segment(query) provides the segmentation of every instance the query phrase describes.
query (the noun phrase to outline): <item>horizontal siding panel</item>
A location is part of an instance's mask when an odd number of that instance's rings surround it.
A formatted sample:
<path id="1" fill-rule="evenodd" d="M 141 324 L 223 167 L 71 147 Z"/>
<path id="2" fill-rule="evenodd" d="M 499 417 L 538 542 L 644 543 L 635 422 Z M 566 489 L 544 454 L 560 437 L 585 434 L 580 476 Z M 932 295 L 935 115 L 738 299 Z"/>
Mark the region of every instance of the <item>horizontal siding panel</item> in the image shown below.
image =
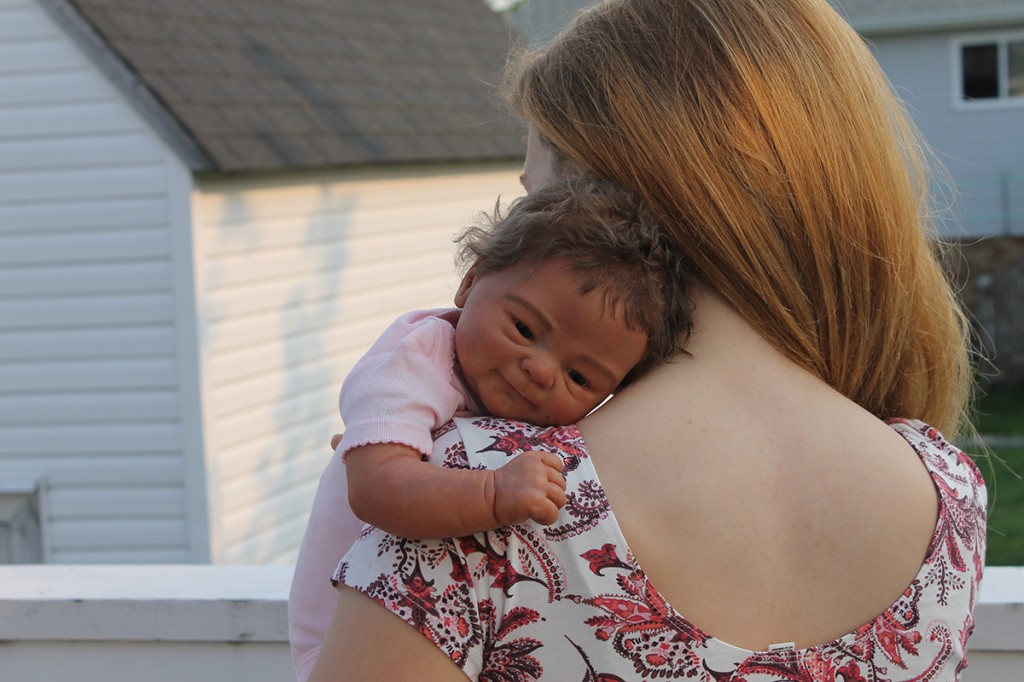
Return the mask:
<path id="1" fill-rule="evenodd" d="M 453 298 L 459 281 L 451 252 L 438 250 L 404 257 L 400 260 L 365 263 L 359 262 L 307 272 L 298 276 L 253 283 L 247 286 L 222 289 L 209 293 L 207 315 L 214 324 L 221 318 L 233 319 L 246 314 L 277 310 L 294 305 L 331 300 L 338 302 L 339 294 L 344 293 L 346 299 L 362 291 L 379 291 L 402 283 L 419 282 L 425 287 L 432 282 L 448 280 L 436 293 L 440 300 Z"/>
<path id="2" fill-rule="evenodd" d="M 180 418 L 179 396 L 178 391 L 169 390 L 161 392 L 74 393 L 62 392 L 42 395 L 0 394 L 0 426 L 9 425 L 19 426 L 38 425 L 50 428 L 58 423 L 71 424 L 91 424 L 115 422 L 170 422 Z"/>
<path id="3" fill-rule="evenodd" d="M 337 406 L 337 390 L 326 390 L 299 394 L 237 412 L 231 416 L 219 419 L 211 426 L 209 441 L 211 450 L 224 453 L 240 444 L 267 437 L 273 439 L 279 436 L 283 431 L 315 421 L 319 424 L 335 421 L 340 425 L 340 417 Z"/>
<path id="4" fill-rule="evenodd" d="M 0 395 L 47 391 L 152 388 L 175 388 L 177 383 L 176 363 L 173 358 L 159 359 L 127 360 L 121 361 L 86 361 L 51 363 L 0 364 Z"/>
<path id="5" fill-rule="evenodd" d="M 68 330 L 59 334 L 43 331 L 8 331 L 0 336 L 0 362 L 26 361 L 135 358 L 150 357 L 166 357 L 176 353 L 176 342 L 174 328 L 168 327 L 132 328 L 118 327 L 105 329 Z"/>
<path id="6" fill-rule="evenodd" d="M 50 486 L 61 487 L 86 486 L 158 486 L 181 485 L 184 477 L 183 464 L 179 455 L 165 452 L 150 454 L 102 455 L 84 456 L 80 454 L 48 455 L 35 454 L 28 458 L 3 460 L 4 470 L 19 471 L 23 473 L 43 472 Z"/>
<path id="7" fill-rule="evenodd" d="M 80 66 L 83 60 L 82 56 L 69 41 L 58 35 L 53 38 L 28 42 L 16 42 L 0 43 L 0 76 L 7 74 L 17 74 L 68 69 L 74 69 Z"/>
<path id="8" fill-rule="evenodd" d="M 325 466 L 330 455 L 329 440 L 331 434 L 339 430 L 342 422 L 329 401 L 327 410 L 311 415 L 300 423 L 280 426 L 273 437 L 258 436 L 247 441 L 222 447 L 217 450 L 217 472 L 222 485 L 238 482 L 246 477 L 275 466 L 295 467 L 284 475 L 284 480 L 295 480 L 294 476 Z"/>
<path id="9" fill-rule="evenodd" d="M 49 201 L 37 204 L 0 205 L 0 234 L 51 232 L 63 233 L 101 229 L 148 227 L 166 225 L 169 218 L 168 200 L 164 197 L 143 197 L 139 198 L 121 198 L 117 200 Z"/>
<path id="10" fill-rule="evenodd" d="M 271 489 L 259 490 L 257 485 L 253 485 L 248 491 L 239 488 L 237 492 L 245 492 L 237 497 L 231 495 L 228 501 L 238 503 L 226 511 L 223 520 L 223 531 L 229 538 L 244 539 L 273 528 L 288 519 L 308 517 L 316 491 L 320 472 L 327 462 L 323 460 L 319 470 L 302 481 L 291 481 L 285 486 L 275 486 Z"/>
<path id="11" fill-rule="evenodd" d="M 340 280 L 345 276 L 339 269 L 332 272 L 320 272 L 256 283 L 248 286 L 211 292 L 204 298 L 206 319 L 213 325 L 255 314 L 264 314 L 268 312 L 278 312 L 287 307 L 307 304 L 317 301 L 336 300 L 342 286 Z"/>
<path id="12" fill-rule="evenodd" d="M 0 431 L 0 463 L 11 453 L 20 457 L 37 454 L 99 453 L 108 454 L 125 453 L 130 454 L 174 451 L 180 447 L 181 429 L 177 423 L 158 424 L 105 424 L 93 426 L 83 425 L 65 425 L 59 424 L 48 427 L 9 427 Z"/>
<path id="13" fill-rule="evenodd" d="M 169 291 L 172 286 L 171 264 L 166 260 L 159 261 L 108 263 L 99 264 L 9 268 L 0 272 L 0 297 L 91 295 L 95 294 L 104 295 Z"/>
<path id="14" fill-rule="evenodd" d="M 164 324 L 173 322 L 173 300 L 171 294 L 151 294 L 147 295 L 130 295 L 87 298 L 70 297 L 51 299 L 20 300 L 0 298 L 0 330 L 29 329 L 46 329 L 133 324 Z"/>
<path id="15" fill-rule="evenodd" d="M 106 548 L 98 550 L 88 550 L 56 548 L 51 549 L 50 558 L 50 563 L 67 565 L 80 564 L 168 564 L 191 563 L 194 559 L 186 547 L 169 549 L 159 548 L 134 549 L 112 548 Z"/>
<path id="16" fill-rule="evenodd" d="M 277 519 L 307 513 L 312 503 L 309 487 L 310 481 L 302 473 L 325 467 L 331 454 L 326 444 L 321 444 L 315 453 L 308 453 L 304 456 L 261 468 L 251 475 L 238 477 L 233 480 L 225 481 L 221 489 L 224 531 L 236 537 L 249 530 L 268 527 Z M 248 512 L 261 507 L 274 510 L 272 515 Z M 265 522 L 259 519 L 266 516 L 272 517 Z"/>
<path id="17" fill-rule="evenodd" d="M 307 393 L 329 396 L 334 395 L 330 404 L 336 404 L 336 392 L 340 384 L 339 378 L 323 372 L 318 368 L 312 371 L 297 370 L 287 377 L 274 373 L 259 375 L 245 381 L 237 382 L 215 391 L 211 397 L 210 415 L 214 418 L 219 419 L 245 411 Z M 339 368 L 345 367 L 339 360 Z"/>
<path id="18" fill-rule="evenodd" d="M 50 37 L 53 35 L 53 27 L 46 22 L 42 21 L 38 11 L 32 8 L 14 6 L 13 8 L 5 9 L 0 17 L 0 43 L 12 43 Z"/>
<path id="19" fill-rule="evenodd" d="M 154 164 L 162 161 L 162 152 L 153 137 L 145 134 L 125 134 L 121 135 L 100 135 L 82 138 L 60 139 L 37 139 L 21 141 L 8 140 L 0 143 L 0 172 L 41 170 L 50 169 L 58 170 L 71 167 L 87 167 L 137 164 Z"/>
<path id="20" fill-rule="evenodd" d="M 7 237 L 0 235 L 0 265 L 25 267 L 52 264 L 67 264 L 129 260 L 150 260 L 170 257 L 171 250 L 170 235 L 166 228 L 104 231 L 63 235 L 58 240 L 45 233 Z"/>
<path id="21" fill-rule="evenodd" d="M 437 203 L 466 202 L 470 210 L 488 210 L 499 195 L 510 198 L 523 194 L 518 182 L 521 163 L 503 163 L 484 166 L 437 168 L 398 168 L 391 171 L 363 170 L 307 176 L 304 183 L 282 183 L 278 180 L 207 181 L 200 188 L 204 225 L 235 222 L 251 224 L 254 218 L 262 220 L 298 214 L 313 215 L 328 212 L 348 212 L 402 206 L 423 208 Z M 478 204 L 472 198 L 478 197 L 487 197 Z"/>
<path id="22" fill-rule="evenodd" d="M 325 301 L 304 302 L 286 309 L 247 316 L 237 320 L 228 316 L 223 323 L 211 325 L 208 336 L 210 354 L 215 355 L 252 344 L 278 339 L 286 335 L 294 335 L 313 330 L 323 330 L 336 324 L 353 323 L 363 318 L 385 316 L 390 320 L 409 309 L 447 305 L 451 301 L 446 294 L 448 281 L 428 282 L 409 282 L 390 289 L 365 292 L 361 295 Z"/>
<path id="23" fill-rule="evenodd" d="M 232 564 L 236 563 L 255 564 L 266 564 L 270 563 L 291 564 L 295 563 L 300 542 L 308 521 L 308 514 L 286 520 L 259 533 L 247 534 L 242 538 L 235 538 L 233 542 L 225 547 L 220 559 L 221 563 Z"/>
<path id="24" fill-rule="evenodd" d="M 122 103 L 116 101 L 110 102 L 71 104 L 61 104 L 52 106 L 5 108 L 0 108 L 0 141 L 11 139 L 22 139 L 27 137 L 80 136 L 85 134 L 136 133 L 145 130 L 139 118 Z"/>
<path id="25" fill-rule="evenodd" d="M 303 302 L 289 308 L 250 315 L 235 319 L 229 316 L 224 318 L 222 322 L 210 325 L 208 335 L 209 342 L 208 351 L 212 356 L 261 343 L 278 343 L 282 337 L 310 332 L 323 333 L 338 316 L 344 305 L 341 301 L 314 301 L 309 303 Z"/>
<path id="26" fill-rule="evenodd" d="M 426 253 L 435 253 L 450 262 L 452 232 L 442 227 L 439 231 L 421 230 L 370 236 L 350 240 L 317 250 L 306 248 L 284 248 L 268 253 L 238 254 L 208 260 L 204 267 L 206 274 L 206 285 L 211 293 L 216 293 L 219 288 L 236 287 L 269 279 L 315 272 L 336 272 L 337 278 L 350 263 L 386 262 L 392 265 L 406 257 L 418 257 Z M 397 266 L 393 272 L 401 272 Z"/>
<path id="27" fill-rule="evenodd" d="M 392 231 L 403 231 L 411 228 L 444 226 L 450 233 L 454 234 L 475 223 L 481 213 L 491 213 L 499 197 L 488 195 L 482 202 L 472 197 L 460 196 L 447 201 L 437 199 L 417 206 L 389 205 L 361 208 L 351 217 L 349 234 L 356 236 Z M 523 193 L 520 188 L 515 194 L 502 196 L 502 203 L 505 204 Z"/>
<path id="28" fill-rule="evenodd" d="M 55 199 L 74 199 L 105 197 L 125 197 L 166 194 L 167 174 L 163 165 L 150 166 L 93 168 L 62 171 L 0 173 L 0 202 L 21 203 Z"/>
<path id="29" fill-rule="evenodd" d="M 111 97 L 111 87 L 98 72 L 85 68 L 49 73 L 38 73 L 22 75 L 10 75 L 0 78 L 0 101 L 5 107 L 34 106 L 45 104 L 55 104 L 109 101 Z"/>
<path id="30" fill-rule="evenodd" d="M 144 519 L 130 520 L 112 519 L 94 520 L 50 519 L 49 543 L 65 551 L 74 549 L 119 548 L 143 549 L 149 547 L 173 548 L 188 545 L 188 529 L 185 519 Z"/>
<path id="31" fill-rule="evenodd" d="M 159 454 L 111 456 L 107 455 L 37 455 L 17 457 L 7 456 L 0 459 L 4 481 L 45 481 L 50 486 L 115 486 L 119 485 L 162 486 L 182 485 L 183 474 L 181 458 L 176 454 Z"/>
<path id="32" fill-rule="evenodd" d="M 301 213 L 267 219 L 257 215 L 244 222 L 213 222 L 206 225 L 208 242 L 207 255 L 216 256 L 239 252 L 248 253 L 284 247 L 307 246 L 315 242 L 328 242 L 400 231 L 409 231 L 412 226 L 416 228 L 443 228 L 453 235 L 470 224 L 477 213 L 491 206 L 477 206 L 463 197 L 454 201 L 406 206 L 402 205 L 367 209 L 355 206 L 353 211 L 312 214 Z M 259 229 L 254 229 L 254 222 L 258 222 Z"/>
<path id="33" fill-rule="evenodd" d="M 345 350 L 306 358 L 296 363 L 283 364 L 280 372 L 271 367 L 261 372 L 251 371 L 242 377 L 236 373 L 229 381 L 213 387 L 210 411 L 215 418 L 222 419 L 266 405 L 274 405 L 287 398 L 308 391 L 330 394 L 333 405 L 342 380 L 349 370 L 391 321 L 406 309 L 399 302 L 389 310 L 377 311 L 380 316 L 359 318 L 341 328 L 352 336 Z M 223 378 L 218 372 L 220 360 L 232 358 L 230 353 L 209 362 L 210 376 Z"/>
<path id="34" fill-rule="evenodd" d="M 283 372 L 295 367 L 316 363 L 322 363 L 337 370 L 339 359 L 344 356 L 364 352 L 367 347 L 366 340 L 369 334 L 358 329 L 333 327 L 303 335 L 294 335 L 284 339 L 241 348 L 233 352 L 218 357 L 208 365 L 210 385 L 216 387 L 272 372 Z M 373 329 L 380 331 L 377 324 L 372 324 Z M 359 325 L 367 329 L 371 325 Z M 1 347 L 4 339 L 0 339 Z"/>
<path id="35" fill-rule="evenodd" d="M 184 516 L 186 509 L 186 497 L 183 488 L 148 488 L 144 487 L 118 488 L 100 487 L 63 489 L 51 485 L 47 495 L 47 509 L 51 518 L 92 516 L 144 518 L 148 516 Z"/>

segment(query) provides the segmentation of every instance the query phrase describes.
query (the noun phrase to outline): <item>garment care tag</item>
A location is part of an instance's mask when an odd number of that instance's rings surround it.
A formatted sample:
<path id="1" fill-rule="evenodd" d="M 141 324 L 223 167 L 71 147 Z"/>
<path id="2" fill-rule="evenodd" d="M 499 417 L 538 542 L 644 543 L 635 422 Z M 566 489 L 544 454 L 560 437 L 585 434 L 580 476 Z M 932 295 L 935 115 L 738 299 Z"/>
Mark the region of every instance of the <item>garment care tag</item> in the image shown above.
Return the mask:
<path id="1" fill-rule="evenodd" d="M 795 650 L 795 642 L 786 642 L 782 643 L 770 644 L 767 651 L 772 652 L 791 651 Z"/>

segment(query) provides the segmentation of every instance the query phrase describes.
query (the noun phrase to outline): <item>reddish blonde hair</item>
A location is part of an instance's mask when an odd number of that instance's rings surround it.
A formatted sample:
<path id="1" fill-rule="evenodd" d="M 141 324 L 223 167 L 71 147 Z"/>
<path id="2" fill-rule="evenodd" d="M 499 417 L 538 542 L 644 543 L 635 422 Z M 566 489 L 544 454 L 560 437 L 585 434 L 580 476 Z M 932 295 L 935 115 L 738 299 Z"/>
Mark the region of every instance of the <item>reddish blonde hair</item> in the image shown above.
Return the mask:
<path id="1" fill-rule="evenodd" d="M 585 11 L 547 48 L 515 57 L 509 68 L 508 97 L 515 109 L 564 155 L 591 172 L 634 192 L 652 207 L 671 232 L 697 278 L 720 293 L 779 351 L 879 417 L 922 418 L 954 437 L 964 423 L 971 376 L 966 323 L 937 259 L 928 213 L 925 153 L 916 131 L 863 42 L 824 0 L 610 0 Z"/>

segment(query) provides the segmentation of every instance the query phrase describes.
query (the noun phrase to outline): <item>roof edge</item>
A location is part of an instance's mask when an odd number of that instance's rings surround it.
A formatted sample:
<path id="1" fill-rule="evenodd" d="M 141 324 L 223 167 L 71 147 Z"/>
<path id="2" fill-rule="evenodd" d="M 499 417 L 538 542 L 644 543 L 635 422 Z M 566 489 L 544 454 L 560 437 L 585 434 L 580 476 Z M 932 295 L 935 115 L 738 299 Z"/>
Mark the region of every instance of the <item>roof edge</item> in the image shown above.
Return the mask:
<path id="1" fill-rule="evenodd" d="M 107 42 L 68 0 L 36 0 L 40 5 L 83 51 L 86 55 L 143 118 L 193 172 L 217 169 L 211 158 L 193 137 L 153 94 L 147 85 L 128 67 Z"/>
<path id="2" fill-rule="evenodd" d="M 873 17 L 847 17 L 853 28 L 863 35 L 872 36 L 902 33 L 921 33 L 952 29 L 959 30 L 970 30 L 984 28 L 997 28 L 1009 23 L 1024 23 L 1024 3 L 1020 6 L 1008 6 L 989 8 L 980 8 L 934 12 L 906 12 Z"/>
<path id="3" fill-rule="evenodd" d="M 384 178 L 397 177 L 407 178 L 410 170 L 421 172 L 441 171 L 455 173 L 462 171 L 469 173 L 500 171 L 519 172 L 522 166 L 522 154 L 515 157 L 492 157 L 476 159 L 435 159 L 370 163 L 360 162 L 330 165 L 236 170 L 212 169 L 194 174 L 196 182 L 204 186 L 215 186 L 222 183 L 233 183 L 241 180 L 275 182 L 281 180 L 293 181 L 297 178 L 336 175 L 358 174 Z"/>

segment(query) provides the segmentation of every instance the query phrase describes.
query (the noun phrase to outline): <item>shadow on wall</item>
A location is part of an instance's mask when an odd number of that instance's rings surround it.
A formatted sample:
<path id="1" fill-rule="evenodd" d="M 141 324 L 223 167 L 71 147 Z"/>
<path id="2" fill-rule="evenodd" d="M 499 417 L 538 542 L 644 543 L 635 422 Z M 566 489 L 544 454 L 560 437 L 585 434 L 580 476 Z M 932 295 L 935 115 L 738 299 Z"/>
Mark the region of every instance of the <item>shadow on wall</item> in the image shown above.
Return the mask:
<path id="1" fill-rule="evenodd" d="M 350 217 L 358 202 L 358 195 L 342 196 L 326 182 L 297 191 L 316 191 L 316 198 L 302 197 L 303 211 L 267 210 L 267 197 L 249 198 L 250 190 L 225 191 L 220 215 L 209 217 L 206 227 L 216 232 L 204 262 L 206 274 L 204 322 L 208 394 L 206 453 L 209 475 L 210 519 L 215 563 L 278 563 L 294 561 L 319 476 L 329 456 L 329 435 L 341 427 L 336 408 L 338 387 L 346 369 L 336 358 L 344 344 L 347 299 L 342 295 L 344 271 L 350 264 Z M 271 188 L 286 193 L 297 188 Z"/>

